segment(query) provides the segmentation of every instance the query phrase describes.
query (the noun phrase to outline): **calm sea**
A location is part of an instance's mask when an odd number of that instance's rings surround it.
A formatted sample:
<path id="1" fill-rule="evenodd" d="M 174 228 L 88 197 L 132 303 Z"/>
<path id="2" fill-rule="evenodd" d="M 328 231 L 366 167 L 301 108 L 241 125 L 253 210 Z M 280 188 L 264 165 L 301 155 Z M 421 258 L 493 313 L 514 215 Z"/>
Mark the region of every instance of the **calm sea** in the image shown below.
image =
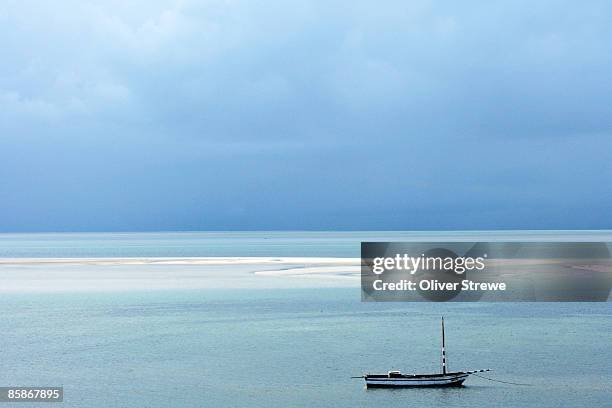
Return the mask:
<path id="1" fill-rule="evenodd" d="M 236 256 L 269 256 L 360 257 L 360 241 L 570 241 L 612 241 L 612 231 L 484 231 L 426 232 L 368 231 L 366 232 L 189 232 L 137 233 L 61 233 L 25 234 L 0 234 L 0 257 L 157 257 Z"/>
<path id="2" fill-rule="evenodd" d="M 609 303 L 501 303 L 414 304 L 406 303 L 361 303 L 359 289 L 222 290 L 63 294 L 11 294 L 0 297 L 0 348 L 2 355 L 0 386 L 64 385 L 65 407 L 394 407 L 538 407 L 612 407 L 612 308 Z M 610 233 L 580 232 L 408 234 L 406 233 L 240 233 L 5 235 L 0 238 L 0 256 L 254 256 L 358 256 L 359 240 L 430 239 L 484 239 L 609 240 Z M 397 369 L 407 372 L 438 372 L 440 355 L 439 316 L 445 315 L 449 366 L 455 370 L 492 368 L 489 378 L 530 385 L 510 385 L 471 376 L 463 389 L 364 390 L 363 381 L 350 376 Z"/>

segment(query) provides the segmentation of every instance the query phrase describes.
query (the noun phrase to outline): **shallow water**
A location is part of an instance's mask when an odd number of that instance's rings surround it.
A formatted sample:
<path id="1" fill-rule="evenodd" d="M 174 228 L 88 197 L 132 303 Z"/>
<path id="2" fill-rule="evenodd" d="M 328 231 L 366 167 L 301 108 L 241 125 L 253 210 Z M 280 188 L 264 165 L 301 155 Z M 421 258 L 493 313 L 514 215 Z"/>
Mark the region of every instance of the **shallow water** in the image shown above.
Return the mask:
<path id="1" fill-rule="evenodd" d="M 93 293 L 39 293 L 3 294 L 0 298 L 0 349 L 2 353 L 1 386 L 64 386 L 64 407 L 282 407 L 286 406 L 349 407 L 410 406 L 418 407 L 459 406 L 509 407 L 612 406 L 612 350 L 612 308 L 609 303 L 361 303 L 359 287 L 316 289 L 166 290 Z M 104 234 L 0 234 L 0 257 L 259 256 L 312 256 L 357 257 L 361 240 L 481 240 L 610 241 L 610 231 L 540 231 L 492 232 L 341 232 L 337 233 L 279 232 Z M 494 369 L 487 375 L 498 380 L 531 384 L 525 387 L 494 382 L 472 376 L 461 389 L 364 390 L 363 381 L 350 376 L 397 369 L 410 373 L 440 371 L 440 316 L 445 314 L 449 365 L 451 370 Z"/>
<path id="2" fill-rule="evenodd" d="M 142 293 L 4 295 L 0 301 L 3 313 L 0 318 L 0 347 L 3 356 L 0 385 L 64 385 L 64 406 L 191 407 L 210 406 L 233 407 L 332 406 L 336 407 L 425 406 L 551 407 L 568 406 L 612 406 L 611 370 L 612 310 L 609 303 L 505 304 L 475 303 L 451 304 L 361 303 L 358 289 L 343 289 L 259 290 L 225 290 Z M 398 368 L 406 372 L 439 372 L 440 340 L 439 317 L 445 314 L 449 365 L 454 370 L 493 368 L 489 376 L 498 380 L 532 384 L 520 386 L 491 382 L 471 376 L 462 389 L 365 390 L 362 381 L 349 376 Z"/>
<path id="3" fill-rule="evenodd" d="M 546 242 L 559 241 L 612 241 L 612 231 L 540 231 L 429 231 L 425 232 L 389 231 L 318 232 L 294 231 L 215 232 L 90 233 L 66 233 L 0 234 L 0 257 L 146 257 L 263 256 L 360 257 L 360 241 L 449 241 L 542 241 Z"/>

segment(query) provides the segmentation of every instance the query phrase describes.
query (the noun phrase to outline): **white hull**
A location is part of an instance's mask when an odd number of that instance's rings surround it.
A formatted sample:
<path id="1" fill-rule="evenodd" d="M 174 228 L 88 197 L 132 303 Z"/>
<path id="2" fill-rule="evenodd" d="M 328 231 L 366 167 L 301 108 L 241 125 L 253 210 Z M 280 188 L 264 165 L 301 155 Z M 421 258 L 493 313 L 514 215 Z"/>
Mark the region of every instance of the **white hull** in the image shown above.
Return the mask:
<path id="1" fill-rule="evenodd" d="M 444 387 L 461 386 L 468 376 L 470 374 L 464 373 L 461 374 L 431 377 L 410 376 L 396 377 L 375 377 L 365 376 L 365 380 L 367 388 L 414 387 Z"/>

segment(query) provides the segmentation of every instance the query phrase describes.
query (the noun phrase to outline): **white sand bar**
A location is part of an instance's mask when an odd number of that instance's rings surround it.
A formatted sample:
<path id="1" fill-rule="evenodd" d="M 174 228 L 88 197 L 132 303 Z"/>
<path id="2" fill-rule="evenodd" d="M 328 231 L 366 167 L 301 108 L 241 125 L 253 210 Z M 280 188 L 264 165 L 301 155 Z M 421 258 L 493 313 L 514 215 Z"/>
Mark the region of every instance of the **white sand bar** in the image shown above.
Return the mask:
<path id="1" fill-rule="evenodd" d="M 0 292 L 59 292 L 156 290 L 246 288 L 286 288 L 359 286 L 360 258 L 259 257 L 208 257 L 160 258 L 0 258 Z"/>

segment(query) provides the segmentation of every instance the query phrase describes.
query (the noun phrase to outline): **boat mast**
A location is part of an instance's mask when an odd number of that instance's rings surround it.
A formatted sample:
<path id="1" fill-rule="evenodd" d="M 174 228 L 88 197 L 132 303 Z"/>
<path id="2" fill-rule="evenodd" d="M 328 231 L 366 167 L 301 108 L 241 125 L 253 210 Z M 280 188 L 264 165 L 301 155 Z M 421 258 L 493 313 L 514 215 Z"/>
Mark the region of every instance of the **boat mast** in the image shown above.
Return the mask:
<path id="1" fill-rule="evenodd" d="M 446 367 L 446 362 L 445 343 L 444 323 L 444 319 L 442 315 L 442 372 L 445 376 L 447 372 Z"/>

